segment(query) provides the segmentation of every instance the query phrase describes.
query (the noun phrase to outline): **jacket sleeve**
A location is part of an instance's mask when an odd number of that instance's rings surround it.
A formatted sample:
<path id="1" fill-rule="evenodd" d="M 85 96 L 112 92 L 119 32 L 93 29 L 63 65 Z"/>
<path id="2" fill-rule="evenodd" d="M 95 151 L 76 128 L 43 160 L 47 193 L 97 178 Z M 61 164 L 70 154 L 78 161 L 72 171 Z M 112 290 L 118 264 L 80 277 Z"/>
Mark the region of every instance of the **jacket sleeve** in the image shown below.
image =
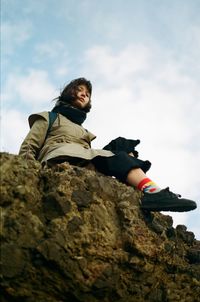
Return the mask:
<path id="1" fill-rule="evenodd" d="M 42 117 L 40 116 L 33 124 L 29 132 L 23 142 L 20 148 L 19 155 L 24 157 L 25 159 L 32 160 L 36 160 L 43 145 L 46 137 L 46 135 L 48 128 L 48 121 Z"/>

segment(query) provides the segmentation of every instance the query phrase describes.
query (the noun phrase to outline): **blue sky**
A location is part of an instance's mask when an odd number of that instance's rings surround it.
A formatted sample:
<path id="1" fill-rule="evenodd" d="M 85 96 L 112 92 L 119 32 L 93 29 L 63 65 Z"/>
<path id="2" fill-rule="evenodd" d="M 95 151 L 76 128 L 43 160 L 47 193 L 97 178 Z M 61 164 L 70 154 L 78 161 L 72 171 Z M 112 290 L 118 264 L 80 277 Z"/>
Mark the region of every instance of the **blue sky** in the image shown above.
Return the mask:
<path id="1" fill-rule="evenodd" d="M 148 175 L 162 187 L 168 186 L 174 191 L 180 193 L 185 197 L 200 201 L 199 163 L 200 159 L 200 126 L 199 122 L 200 106 L 200 94 L 199 90 L 200 76 L 200 16 L 200 0 L 89 0 L 1 0 L 1 75 L 2 98 L 1 107 L 1 150 L 16 154 L 28 130 L 27 118 L 30 113 L 51 110 L 53 104 L 51 100 L 57 96 L 66 83 L 77 77 L 83 76 L 91 80 L 93 87 L 93 108 L 84 126 L 98 136 L 92 147 L 101 148 L 112 139 L 119 136 L 141 140 L 138 150 L 141 158 L 152 161 L 152 167 Z M 187 213 L 173 213 L 174 224 L 184 224 L 200 238 L 200 203 L 198 210 Z"/>

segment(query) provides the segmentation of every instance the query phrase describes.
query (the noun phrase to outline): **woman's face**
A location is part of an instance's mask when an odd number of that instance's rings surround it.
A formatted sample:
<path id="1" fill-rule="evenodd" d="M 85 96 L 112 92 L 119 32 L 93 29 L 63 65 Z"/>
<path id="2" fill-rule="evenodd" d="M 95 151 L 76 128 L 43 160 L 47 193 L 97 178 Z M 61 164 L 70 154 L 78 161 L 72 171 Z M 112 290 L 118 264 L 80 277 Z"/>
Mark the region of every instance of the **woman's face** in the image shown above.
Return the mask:
<path id="1" fill-rule="evenodd" d="M 81 109 L 85 108 L 88 103 L 89 103 L 90 99 L 90 94 L 86 86 L 84 85 L 79 85 L 77 88 L 76 92 L 76 96 L 75 100 L 74 100 L 72 105 L 77 108 L 80 109 Z"/>

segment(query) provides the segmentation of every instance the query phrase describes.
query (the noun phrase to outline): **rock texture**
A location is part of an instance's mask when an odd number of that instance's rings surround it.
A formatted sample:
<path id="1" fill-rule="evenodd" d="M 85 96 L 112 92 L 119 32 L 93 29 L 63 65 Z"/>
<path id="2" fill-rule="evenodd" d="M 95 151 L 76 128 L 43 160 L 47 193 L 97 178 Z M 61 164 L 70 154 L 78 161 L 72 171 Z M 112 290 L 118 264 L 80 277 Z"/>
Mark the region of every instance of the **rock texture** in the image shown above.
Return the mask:
<path id="1" fill-rule="evenodd" d="M 106 177 L 94 171 L 65 164 L 60 164 L 52 169 L 44 168 L 37 162 L 31 161 L 27 162 L 18 156 L 7 154 L 1 154 L 1 258 L 2 262 L 1 275 L 1 301 L 52 302 L 113 302 L 156 301 L 189 302 L 200 301 L 200 242 L 195 239 L 193 233 L 189 231 L 182 225 L 172 228 L 172 218 L 158 213 L 145 213 L 140 210 L 139 203 L 141 193 L 125 185 L 110 177 Z"/>

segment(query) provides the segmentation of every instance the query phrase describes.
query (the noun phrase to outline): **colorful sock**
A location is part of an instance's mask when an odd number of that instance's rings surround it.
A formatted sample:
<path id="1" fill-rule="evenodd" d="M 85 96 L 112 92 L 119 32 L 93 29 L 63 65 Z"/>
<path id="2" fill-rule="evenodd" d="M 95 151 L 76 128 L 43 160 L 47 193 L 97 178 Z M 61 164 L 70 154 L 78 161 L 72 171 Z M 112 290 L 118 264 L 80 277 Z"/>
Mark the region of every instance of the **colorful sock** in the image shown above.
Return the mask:
<path id="1" fill-rule="evenodd" d="M 144 178 L 138 185 L 137 188 L 145 193 L 156 193 L 160 191 L 161 190 L 152 180 L 148 178 Z"/>

